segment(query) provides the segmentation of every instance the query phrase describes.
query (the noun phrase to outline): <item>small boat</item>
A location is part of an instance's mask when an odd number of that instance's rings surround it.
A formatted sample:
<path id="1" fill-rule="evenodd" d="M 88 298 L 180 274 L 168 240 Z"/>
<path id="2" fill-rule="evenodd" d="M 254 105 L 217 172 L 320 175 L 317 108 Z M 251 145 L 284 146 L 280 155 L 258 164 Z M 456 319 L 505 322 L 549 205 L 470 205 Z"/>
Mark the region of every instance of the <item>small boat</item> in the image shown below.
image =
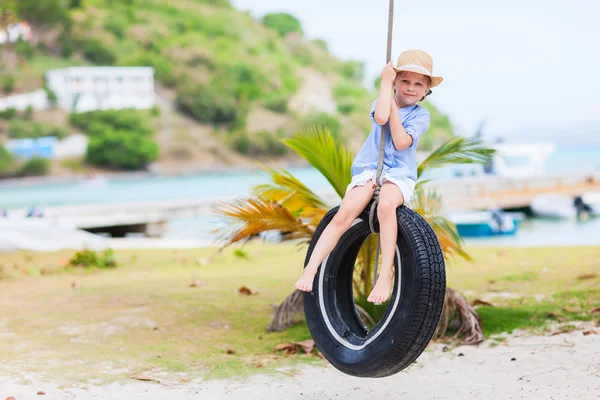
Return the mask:
<path id="1" fill-rule="evenodd" d="M 589 206 L 592 210 L 591 212 L 593 216 L 600 217 L 600 192 L 587 192 L 589 193 L 584 193 L 581 197 L 583 202 Z"/>
<path id="2" fill-rule="evenodd" d="M 530 207 L 535 216 L 544 218 L 563 219 L 579 219 L 586 217 L 600 216 L 600 194 L 591 193 L 582 196 L 570 197 L 572 196 L 557 194 L 546 194 L 535 196 L 532 201 Z M 594 202 L 598 199 L 598 203 Z"/>
<path id="3" fill-rule="evenodd" d="M 451 213 L 449 216 L 450 220 L 456 225 L 459 235 L 463 237 L 483 237 L 503 235 L 514 235 L 518 231 L 519 225 L 525 217 L 524 213 L 510 212 L 505 212 L 501 210 L 494 209 L 485 211 L 468 211 Z"/>
<path id="4" fill-rule="evenodd" d="M 109 182 L 109 181 L 104 175 L 100 174 L 94 174 L 88 176 L 79 182 L 81 187 L 90 188 L 103 188 L 107 186 Z"/>

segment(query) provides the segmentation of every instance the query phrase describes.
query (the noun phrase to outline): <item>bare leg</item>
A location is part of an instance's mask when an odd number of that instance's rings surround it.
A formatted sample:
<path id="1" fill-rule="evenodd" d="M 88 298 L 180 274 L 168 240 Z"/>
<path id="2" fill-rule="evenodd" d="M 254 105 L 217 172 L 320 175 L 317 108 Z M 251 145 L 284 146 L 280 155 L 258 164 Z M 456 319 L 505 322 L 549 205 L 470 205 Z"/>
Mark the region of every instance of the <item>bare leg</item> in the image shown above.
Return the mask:
<path id="1" fill-rule="evenodd" d="M 386 301 L 389 296 L 392 287 L 393 277 L 393 265 L 395 253 L 397 237 L 397 218 L 396 213 L 397 207 L 401 206 L 404 202 L 404 198 L 400 189 L 394 183 L 387 182 L 382 185 L 377 209 L 380 228 L 381 258 L 382 262 L 377 281 L 368 298 L 368 302 L 378 303 L 382 303 Z"/>
<path id="2" fill-rule="evenodd" d="M 359 186 L 352 189 L 345 195 L 338 211 L 329 224 L 322 233 L 300 278 L 295 285 L 297 289 L 308 292 L 312 291 L 314 276 L 316 275 L 318 268 L 325 258 L 335 247 L 341 236 L 347 231 L 354 221 L 365 208 L 371 199 L 373 194 L 372 181 L 368 181 L 364 186 Z"/>

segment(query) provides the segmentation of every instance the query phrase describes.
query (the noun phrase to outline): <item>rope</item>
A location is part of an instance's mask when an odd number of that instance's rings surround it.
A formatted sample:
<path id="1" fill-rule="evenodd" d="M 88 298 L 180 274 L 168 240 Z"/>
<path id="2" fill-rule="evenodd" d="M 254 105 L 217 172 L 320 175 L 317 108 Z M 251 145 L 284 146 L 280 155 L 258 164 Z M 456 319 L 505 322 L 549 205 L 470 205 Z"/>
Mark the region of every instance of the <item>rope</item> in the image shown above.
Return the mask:
<path id="1" fill-rule="evenodd" d="M 375 186 L 374 188 L 373 199 L 369 215 L 369 223 L 370 229 L 373 234 L 377 233 L 374 226 L 374 218 L 379 199 L 379 197 L 381 186 L 380 179 L 382 172 L 385 146 L 386 130 L 387 124 L 384 124 L 381 129 L 380 145 L 379 152 Z M 393 23 L 394 5 L 394 0 L 389 0 L 388 29 L 387 41 L 386 64 L 391 60 Z M 375 256 L 374 273 L 374 277 L 373 282 L 376 283 L 380 249 L 380 240 L 378 237 L 377 247 Z"/>

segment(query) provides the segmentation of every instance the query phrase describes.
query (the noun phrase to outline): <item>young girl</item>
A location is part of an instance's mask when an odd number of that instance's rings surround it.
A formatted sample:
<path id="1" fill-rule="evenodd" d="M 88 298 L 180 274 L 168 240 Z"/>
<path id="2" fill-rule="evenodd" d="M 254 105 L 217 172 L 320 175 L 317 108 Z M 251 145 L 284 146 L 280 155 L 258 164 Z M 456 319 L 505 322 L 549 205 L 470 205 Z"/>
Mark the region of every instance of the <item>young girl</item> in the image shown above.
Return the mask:
<path id="1" fill-rule="evenodd" d="M 433 62 L 431 57 L 422 50 L 409 50 L 401 53 L 396 68 L 391 61 L 382 70 L 379 98 L 372 104 L 371 113 L 372 129 L 366 141 L 354 160 L 352 167 L 352 178 L 338 211 L 320 237 L 313 251 L 310 259 L 295 287 L 300 290 L 308 292 L 312 290 L 314 278 L 321 263 L 334 248 L 338 240 L 371 201 L 374 192 L 382 126 L 387 124 L 383 168 L 380 180 L 381 186 L 377 211 L 380 228 L 380 235 L 382 262 L 380 272 L 375 285 L 369 296 L 368 301 L 381 304 L 388 299 L 393 280 L 393 266 L 397 236 L 397 224 L 396 209 L 408 201 L 413 194 L 416 178 L 416 149 L 419 138 L 429 128 L 430 114 L 425 108 L 415 104 L 431 93 L 430 89 L 442 83 L 442 78 L 432 75 Z"/>

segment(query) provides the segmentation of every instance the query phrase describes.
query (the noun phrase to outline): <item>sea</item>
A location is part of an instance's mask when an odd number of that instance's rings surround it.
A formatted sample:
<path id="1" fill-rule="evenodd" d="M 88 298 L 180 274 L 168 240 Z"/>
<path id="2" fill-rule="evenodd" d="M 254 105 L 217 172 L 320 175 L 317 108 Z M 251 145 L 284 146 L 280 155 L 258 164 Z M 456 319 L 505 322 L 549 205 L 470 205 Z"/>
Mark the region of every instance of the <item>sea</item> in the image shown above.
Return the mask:
<path id="1" fill-rule="evenodd" d="M 259 169 L 242 170 L 194 173 L 171 176 L 130 175 L 109 177 L 106 185 L 84 185 L 78 180 L 60 181 L 36 181 L 32 183 L 16 182 L 0 183 L 0 208 L 8 210 L 36 207 L 40 208 L 65 205 L 98 204 L 149 201 L 162 201 L 186 199 L 200 199 L 215 200 L 248 196 L 253 186 L 270 181 Z M 586 221 L 551 220 L 528 217 L 521 225 L 517 234 L 513 236 L 482 238 L 465 238 L 466 243 L 486 245 L 526 246 L 561 245 L 600 245 L 600 217 Z M 600 171 L 600 147 L 561 147 L 548 158 L 544 169 L 549 173 Z M 225 221 L 213 215 L 171 220 L 164 237 L 172 239 L 211 239 L 210 232 L 226 225 Z M 292 167 L 287 170 L 317 193 L 331 192 L 330 183 L 313 167 Z M 460 176 L 470 176 L 482 174 L 482 167 L 478 165 L 455 165 L 430 172 L 429 179 L 461 179 Z"/>

